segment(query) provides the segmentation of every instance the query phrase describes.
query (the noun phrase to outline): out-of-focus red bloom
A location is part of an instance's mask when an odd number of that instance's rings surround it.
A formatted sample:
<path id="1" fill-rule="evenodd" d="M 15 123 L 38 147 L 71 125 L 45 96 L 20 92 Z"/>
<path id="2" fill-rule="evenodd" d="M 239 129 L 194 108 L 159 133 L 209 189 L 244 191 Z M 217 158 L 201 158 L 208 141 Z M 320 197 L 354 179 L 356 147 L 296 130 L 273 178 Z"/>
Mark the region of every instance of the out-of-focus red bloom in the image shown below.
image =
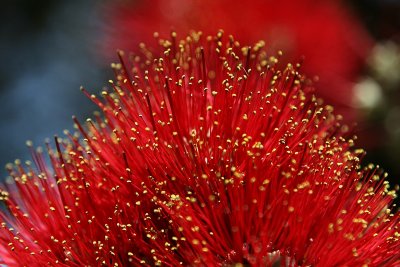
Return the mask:
<path id="1" fill-rule="evenodd" d="M 308 75 L 318 75 L 320 79 L 316 85 L 318 95 L 322 96 L 329 104 L 334 104 L 337 110 L 351 120 L 355 114 L 352 105 L 353 98 L 352 89 L 362 70 L 366 58 L 372 46 L 372 40 L 364 30 L 353 14 L 342 5 L 341 1 L 319 0 L 285 0 L 281 1 L 265 0 L 257 0 L 249 2 L 238 0 L 190 0 L 186 1 L 174 0 L 161 0 L 147 1 L 137 0 L 118 4 L 111 8 L 111 33 L 107 42 L 112 48 L 106 51 L 113 51 L 120 48 L 131 50 L 139 40 L 149 42 L 152 37 L 149 33 L 158 32 L 162 35 L 169 34 L 172 28 L 178 32 L 186 32 L 190 30 L 201 30 L 206 34 L 212 34 L 221 29 L 233 34 L 244 46 L 264 39 L 271 51 L 282 50 L 287 60 L 299 59 L 304 56 L 306 60 L 303 66 L 303 71 Z"/>
<path id="2" fill-rule="evenodd" d="M 221 34 L 207 38 L 194 34 L 181 41 L 174 38 L 160 41 L 161 49 L 151 50 L 142 45 L 142 53 L 113 65 L 117 75 L 112 91 L 102 93 L 103 100 L 90 96 L 104 113 L 104 120 L 98 116 L 85 127 L 76 122 L 83 139 L 68 134 L 67 140 L 56 139 L 56 151 L 48 148 L 51 164 L 47 165 L 41 152 L 33 152 L 34 163 L 23 167 L 18 161 L 9 171 L 16 181 L 1 193 L 8 210 L 1 213 L 3 227 L 0 231 L 0 251 L 3 262 L 9 266 L 134 266 L 138 265 L 195 266 L 277 266 L 399 266 L 399 213 L 391 214 L 390 205 L 395 194 L 381 178 L 377 170 L 372 167 L 361 170 L 359 166 L 361 151 L 350 149 L 354 141 L 345 138 L 343 128 L 329 106 L 324 106 L 313 97 L 308 81 L 298 73 L 299 65 L 289 65 L 284 69 L 278 69 L 277 58 L 266 53 L 261 42 L 249 48 L 240 46 L 233 39 L 225 40 Z"/>

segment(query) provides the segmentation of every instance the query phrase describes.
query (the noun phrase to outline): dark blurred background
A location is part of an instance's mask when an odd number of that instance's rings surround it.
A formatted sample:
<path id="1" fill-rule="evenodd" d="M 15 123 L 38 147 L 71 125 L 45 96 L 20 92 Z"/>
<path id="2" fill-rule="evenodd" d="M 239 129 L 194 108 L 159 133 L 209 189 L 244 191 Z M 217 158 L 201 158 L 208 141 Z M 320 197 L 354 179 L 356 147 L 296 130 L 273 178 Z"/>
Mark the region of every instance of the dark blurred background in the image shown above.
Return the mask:
<path id="1" fill-rule="evenodd" d="M 42 145 L 45 138 L 58 134 L 62 135 L 63 129 L 72 129 L 71 115 L 77 115 L 80 120 L 90 116 L 95 107 L 78 89 L 82 85 L 91 92 L 99 92 L 112 76 L 111 70 L 101 57 L 102 42 L 107 26 L 104 14 L 105 9 L 96 0 L 80 1 L 76 0 L 64 1 L 38 0 L 2 0 L 0 15 L 3 21 L 0 27 L 0 122 L 0 167 L 17 158 L 24 160 L 29 159 L 28 151 L 24 144 L 26 140 L 32 140 L 35 146 Z M 365 73 L 360 76 L 356 91 L 363 95 L 361 101 L 355 100 L 355 106 L 360 112 L 363 118 L 357 128 L 359 139 L 358 144 L 368 148 L 367 160 L 378 164 L 390 173 L 391 183 L 399 183 L 400 169 L 400 1 L 392 0 L 354 0 L 345 2 L 359 18 L 372 37 L 377 41 L 365 68 Z M 3 167 L 0 173 L 1 177 L 7 177 Z"/>
<path id="2" fill-rule="evenodd" d="M 388 178 L 392 185 L 400 184 L 400 0 L 353 0 L 349 2 L 370 34 L 375 39 L 376 43 L 367 61 L 365 72 L 356 88 L 355 92 L 362 95 L 370 94 L 370 100 L 363 103 L 359 103 L 358 107 L 361 114 L 360 120 L 357 122 L 356 131 L 358 138 L 357 144 L 366 148 L 367 154 L 364 163 L 372 162 L 380 166 L 389 174 Z M 398 197 L 396 203 L 400 205 L 400 200 Z"/>
<path id="3" fill-rule="evenodd" d="M 79 89 L 81 85 L 93 92 L 100 90 L 112 73 L 98 55 L 102 31 L 102 23 L 96 1 L 90 1 L 14 0 L 3 0 L 1 4 L 0 15 L 2 22 L 0 28 L 0 151 L 1 178 L 7 176 L 3 165 L 17 158 L 24 160 L 29 159 L 28 151 L 25 145 L 25 140 L 32 140 L 35 146 L 43 145 L 46 136 L 51 138 L 56 134 L 62 135 L 63 129 L 71 129 L 73 124 L 70 116 L 75 115 L 81 120 L 89 116 L 95 108 Z"/>

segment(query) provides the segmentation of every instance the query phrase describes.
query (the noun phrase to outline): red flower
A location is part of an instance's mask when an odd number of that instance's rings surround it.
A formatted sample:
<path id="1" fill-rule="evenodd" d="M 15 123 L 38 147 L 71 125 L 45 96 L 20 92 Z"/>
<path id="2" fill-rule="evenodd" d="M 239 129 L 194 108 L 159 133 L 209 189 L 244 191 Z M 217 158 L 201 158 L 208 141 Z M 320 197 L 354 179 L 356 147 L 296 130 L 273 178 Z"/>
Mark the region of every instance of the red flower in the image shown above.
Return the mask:
<path id="1" fill-rule="evenodd" d="M 132 50 L 138 41 L 151 42 L 152 36 L 148 33 L 157 32 L 162 36 L 170 33 L 171 29 L 181 32 L 187 32 L 191 30 L 201 30 L 206 34 L 213 34 L 221 29 L 233 34 L 242 44 L 249 45 L 260 40 L 265 40 L 271 52 L 275 54 L 278 48 L 284 52 L 284 61 L 299 59 L 304 56 L 306 60 L 303 65 L 303 70 L 309 77 L 318 74 L 317 93 L 330 104 L 334 104 L 341 114 L 351 121 L 354 116 L 353 97 L 353 87 L 359 76 L 364 66 L 364 62 L 372 47 L 372 40 L 349 10 L 344 7 L 339 1 L 319 0 L 284 0 L 280 1 L 264 0 L 257 0 L 249 2 L 238 0 L 189 0 L 185 1 L 175 0 L 166 1 L 162 0 L 144 1 L 129 1 L 125 4 L 115 4 L 109 9 L 111 25 L 107 43 L 110 51 L 117 49 Z"/>
<path id="2" fill-rule="evenodd" d="M 48 166 L 42 152 L 33 152 L 33 163 L 24 167 L 18 162 L 9 169 L 15 181 L 1 196 L 8 210 L 1 213 L 3 227 L 0 232 L 0 251 L 3 262 L 9 266 L 111 266 L 150 265 L 257 266 L 277 264 L 284 266 L 399 266 L 399 214 L 390 214 L 390 204 L 395 194 L 381 178 L 379 171 L 371 167 L 360 169 L 359 162 L 362 151 L 351 149 L 353 141 L 345 138 L 344 129 L 332 113 L 332 108 L 323 105 L 313 97 L 308 81 L 298 73 L 299 65 L 289 65 L 281 71 L 277 66 L 277 58 L 266 53 L 261 42 L 249 48 L 240 46 L 232 39 L 225 41 L 220 32 L 217 36 L 205 38 L 195 34 L 179 41 L 174 37 L 160 42 L 163 51 L 159 53 L 142 46 L 142 53 L 113 66 L 118 76 L 112 91 L 102 93 L 104 100 L 90 96 L 104 113 L 104 119 L 89 120 L 86 128 L 75 122 L 84 138 L 69 134 L 66 141 L 56 138 L 56 150 L 47 148 L 51 160 Z"/>

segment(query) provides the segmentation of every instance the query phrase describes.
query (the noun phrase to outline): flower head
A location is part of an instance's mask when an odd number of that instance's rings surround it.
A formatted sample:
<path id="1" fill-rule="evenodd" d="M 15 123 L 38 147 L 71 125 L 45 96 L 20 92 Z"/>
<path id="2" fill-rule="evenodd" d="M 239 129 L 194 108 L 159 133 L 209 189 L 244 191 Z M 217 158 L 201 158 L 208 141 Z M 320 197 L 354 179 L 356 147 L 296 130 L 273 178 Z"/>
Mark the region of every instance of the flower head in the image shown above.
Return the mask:
<path id="1" fill-rule="evenodd" d="M 162 35 L 167 34 L 173 29 L 179 32 L 186 32 L 192 30 L 201 30 L 206 34 L 211 34 L 221 29 L 234 35 L 237 40 L 245 45 L 249 45 L 260 40 L 266 41 L 269 52 L 275 53 L 278 49 L 284 51 L 285 55 L 280 61 L 297 61 L 304 56 L 303 73 L 311 77 L 318 74 L 317 94 L 325 99 L 326 103 L 333 104 L 340 114 L 345 115 L 345 119 L 352 121 L 356 115 L 353 104 L 353 88 L 365 66 L 365 59 L 371 50 L 373 42 L 356 17 L 342 1 L 322 0 L 283 0 L 279 1 L 265 0 L 254 0 L 249 3 L 239 0 L 188 0 L 184 1 L 176 0 L 157 0 L 149 1 L 138 0 L 111 4 L 111 8 L 107 9 L 108 21 L 111 25 L 107 42 L 107 52 L 120 48 L 130 50 L 136 48 L 136 43 L 144 40 L 148 43 L 152 41 L 150 33 L 156 31 Z"/>
<path id="2" fill-rule="evenodd" d="M 203 266 L 277 266 L 399 266 L 399 213 L 391 214 L 390 205 L 395 194 L 381 178 L 380 171 L 372 167 L 361 169 L 359 160 L 364 152 L 351 148 L 354 140 L 346 138 L 346 129 L 333 114 L 331 106 L 325 106 L 313 96 L 310 82 L 299 73 L 298 63 L 280 70 L 277 64 L 279 56 L 266 54 L 263 41 L 251 47 L 241 47 L 232 37 L 225 39 L 221 31 L 215 36 L 192 35 L 178 41 L 174 32 L 169 40 L 160 40 L 160 50 L 141 45 L 141 53 L 127 57 L 121 52 L 121 63 L 113 64 L 117 80 L 111 83 L 113 90 L 101 92 L 103 99 L 89 95 L 103 112 L 104 118 L 98 115 L 84 126 L 75 121 L 83 138 L 67 133 L 66 140 L 56 139 L 56 150 L 47 147 L 51 162 L 47 164 L 41 151 L 32 153 L 34 164 L 8 166 L 15 182 L 1 196 L 8 210 L 1 213 L 0 249 L 2 261 L 9 266 L 42 266 L 47 265 L 74 266 L 186 265 Z"/>

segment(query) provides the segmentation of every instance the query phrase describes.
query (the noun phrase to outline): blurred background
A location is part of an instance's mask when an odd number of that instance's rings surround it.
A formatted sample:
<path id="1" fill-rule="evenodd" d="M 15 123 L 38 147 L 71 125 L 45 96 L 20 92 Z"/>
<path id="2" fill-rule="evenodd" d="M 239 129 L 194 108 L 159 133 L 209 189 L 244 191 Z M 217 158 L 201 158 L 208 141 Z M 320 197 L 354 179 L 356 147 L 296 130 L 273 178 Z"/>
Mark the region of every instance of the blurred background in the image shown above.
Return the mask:
<path id="1" fill-rule="evenodd" d="M 4 0 L 1 5 L 0 14 L 3 22 L 0 27 L 0 134 L 0 152 L 1 178 L 7 175 L 4 167 L 7 162 L 11 162 L 18 158 L 24 161 L 30 158 L 25 142 L 32 139 L 35 146 L 42 146 L 46 137 L 53 139 L 54 134 L 62 135 L 64 129 L 71 129 L 73 124 L 70 116 L 75 115 L 80 119 L 88 117 L 95 108 L 79 89 L 81 85 L 92 91 L 99 91 L 112 74 L 102 59 L 98 57 L 98 49 L 103 27 L 95 1 L 62 1 L 40 0 L 36 1 L 24 0 Z"/>
<path id="2" fill-rule="evenodd" d="M 99 92 L 113 76 L 109 62 L 115 59 L 115 48 L 134 49 L 139 41 L 151 37 L 153 31 L 167 32 L 173 29 L 184 31 L 194 28 L 213 31 L 223 26 L 228 31 L 252 40 L 251 28 L 258 39 L 271 36 L 278 42 L 270 42 L 271 46 L 283 47 L 289 56 L 298 57 L 305 54 L 305 72 L 309 75 L 321 75 L 317 91 L 349 119 L 345 121 L 352 126 L 356 122 L 355 131 L 358 136 L 357 146 L 364 147 L 368 150 L 366 161 L 378 164 L 386 170 L 392 183 L 399 184 L 400 174 L 400 0 L 360 0 L 344 1 L 316 0 L 284 1 L 262 13 L 264 2 L 259 0 L 243 9 L 234 4 L 227 4 L 222 0 L 218 6 L 218 1 L 188 1 L 184 3 L 177 1 L 99 1 L 3 0 L 0 12 L 3 22 L 0 27 L 0 140 L 0 167 L 17 158 L 24 160 L 29 159 L 28 149 L 24 146 L 25 140 L 32 140 L 35 146 L 42 145 L 45 139 L 72 127 L 71 115 L 76 115 L 81 120 L 90 116 L 96 107 L 78 90 L 82 84 L 89 92 Z M 252 20 L 239 27 L 238 20 Z M 3 178 L 8 175 L 2 167 L 0 174 Z M 292 13 L 285 3 L 293 7 Z M 217 13 L 221 26 L 215 19 Z"/>

